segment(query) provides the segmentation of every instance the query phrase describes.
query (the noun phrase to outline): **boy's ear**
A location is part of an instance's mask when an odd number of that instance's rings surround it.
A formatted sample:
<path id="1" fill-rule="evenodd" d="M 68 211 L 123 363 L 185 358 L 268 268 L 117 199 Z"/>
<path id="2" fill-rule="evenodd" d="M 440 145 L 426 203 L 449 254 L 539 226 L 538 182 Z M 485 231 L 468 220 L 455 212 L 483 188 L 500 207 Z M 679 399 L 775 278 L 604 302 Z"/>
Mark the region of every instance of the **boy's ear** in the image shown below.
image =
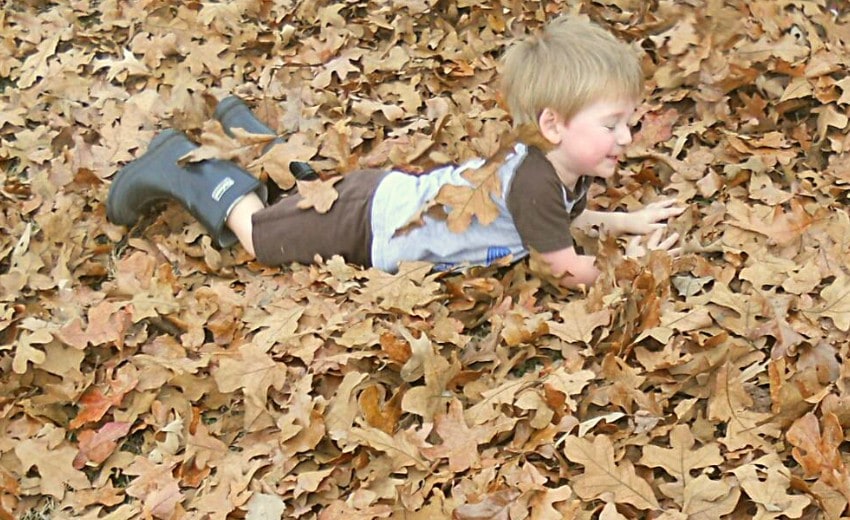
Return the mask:
<path id="1" fill-rule="evenodd" d="M 540 114 L 538 118 L 538 126 L 543 137 L 553 145 L 557 145 L 561 142 L 561 137 L 558 126 L 562 119 L 550 108 L 545 108 Z"/>

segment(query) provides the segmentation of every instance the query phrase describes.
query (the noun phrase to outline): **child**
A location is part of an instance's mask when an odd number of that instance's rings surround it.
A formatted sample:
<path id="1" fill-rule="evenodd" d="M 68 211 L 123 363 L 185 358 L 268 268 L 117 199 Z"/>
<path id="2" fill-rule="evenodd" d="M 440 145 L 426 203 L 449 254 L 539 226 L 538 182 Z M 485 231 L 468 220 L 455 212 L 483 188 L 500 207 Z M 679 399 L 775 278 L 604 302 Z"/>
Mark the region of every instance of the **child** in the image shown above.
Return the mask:
<path id="1" fill-rule="evenodd" d="M 238 241 L 263 264 L 310 263 L 317 254 L 326 259 L 338 253 L 349 262 L 393 272 L 401 261 L 424 260 L 440 265 L 485 264 L 509 255 L 514 261 L 536 250 L 563 286 L 572 288 L 593 283 L 599 274 L 593 256 L 578 254 L 572 240 L 570 226 L 616 234 L 652 235 L 647 246 L 667 250 L 679 239 L 675 234 L 661 241 L 666 220 L 683 212 L 672 200 L 661 201 L 629 214 L 585 210 L 587 188 L 594 177 L 608 179 L 615 173 L 619 157 L 631 140 L 629 123 L 643 92 L 643 73 L 634 51 L 598 26 L 581 18 L 563 17 L 550 22 L 540 34 L 514 44 L 505 55 L 502 87 L 519 136 L 498 159 L 494 173 L 500 180 L 490 198 L 498 214 L 485 224 L 475 219 L 462 230 L 450 231 L 446 220 L 422 213 L 446 186 L 469 186 L 468 175 L 491 163 L 479 159 L 457 166 L 446 166 L 418 176 L 398 172 L 366 171 L 348 173 L 335 186 L 340 195 L 327 214 L 298 208 L 299 194 L 288 196 L 267 208 L 259 181 L 234 164 L 212 159 L 179 168 L 176 160 L 196 147 L 182 134 L 169 130 L 157 136 L 143 156 L 124 167 L 114 179 L 107 201 L 108 219 L 117 224 L 132 225 L 151 201 L 166 198 L 178 200 L 204 225 L 219 245 L 226 246 Z M 273 133 L 254 118 L 237 98 L 226 98 L 215 113 L 227 131 L 237 126 L 256 133 Z"/>

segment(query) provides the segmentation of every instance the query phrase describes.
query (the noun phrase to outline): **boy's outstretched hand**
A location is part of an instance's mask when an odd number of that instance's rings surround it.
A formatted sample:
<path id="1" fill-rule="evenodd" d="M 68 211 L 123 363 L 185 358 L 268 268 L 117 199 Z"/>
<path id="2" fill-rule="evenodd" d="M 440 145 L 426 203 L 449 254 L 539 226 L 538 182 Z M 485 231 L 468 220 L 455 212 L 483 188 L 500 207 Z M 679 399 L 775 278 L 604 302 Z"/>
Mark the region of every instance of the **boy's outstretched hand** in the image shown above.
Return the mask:
<path id="1" fill-rule="evenodd" d="M 669 218 L 677 216 L 684 212 L 685 207 L 677 206 L 677 200 L 673 199 L 664 199 L 651 203 L 639 210 L 629 213 L 623 231 L 625 234 L 636 235 L 643 235 L 666 229 L 666 222 Z"/>
<path id="2" fill-rule="evenodd" d="M 636 258 L 642 257 L 650 251 L 655 250 L 667 251 L 671 256 L 677 256 L 682 252 L 680 247 L 673 247 L 678 241 L 680 236 L 679 233 L 673 233 L 665 238 L 664 236 L 665 228 L 662 227 L 655 230 L 648 236 L 641 235 L 632 237 L 625 246 L 625 254 L 627 257 Z"/>

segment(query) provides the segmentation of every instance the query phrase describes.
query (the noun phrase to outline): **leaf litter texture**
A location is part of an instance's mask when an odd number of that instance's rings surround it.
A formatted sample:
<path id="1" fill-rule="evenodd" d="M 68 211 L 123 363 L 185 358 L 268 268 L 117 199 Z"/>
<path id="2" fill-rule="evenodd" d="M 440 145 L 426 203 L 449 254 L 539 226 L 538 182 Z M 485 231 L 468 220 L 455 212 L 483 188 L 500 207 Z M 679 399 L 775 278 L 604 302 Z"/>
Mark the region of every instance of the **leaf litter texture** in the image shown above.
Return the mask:
<path id="1" fill-rule="evenodd" d="M 839 518 L 847 515 L 850 486 L 844 433 L 850 425 L 850 401 L 844 380 L 850 323 L 847 127 L 850 14 L 844 2 L 487 2 L 202 2 L 82 2 L 14 4 L 0 14 L 0 202 L 0 488 L 0 518 L 389 518 Z M 565 10 L 585 14 L 640 49 L 648 80 L 632 146 L 617 180 L 593 186 L 594 208 L 628 211 L 662 196 L 675 197 L 689 209 L 669 225 L 684 237 L 684 255 L 625 259 L 616 240 L 576 238 L 598 255 L 602 278 L 585 293 L 561 293 L 528 262 L 439 274 L 420 264 L 405 265 L 397 276 L 347 265 L 338 258 L 318 259 L 315 265 L 274 268 L 253 263 L 240 249 L 220 251 L 185 213 L 168 203 L 130 230 L 107 223 L 104 204 L 110 178 L 166 126 L 184 130 L 203 146 L 183 160 L 232 159 L 259 177 L 292 188 L 287 161 L 310 161 L 322 178 L 302 187 L 306 206 L 325 212 L 334 202 L 334 180 L 352 169 L 397 166 L 412 172 L 498 153 L 512 128 L 495 87 L 500 55 L 510 38 Z M 469 174 L 470 187 L 441 194 L 442 213 L 454 230 L 490 218 L 490 194 L 502 189 L 486 167 Z M 236 92 L 286 141 L 269 149 L 270 136 L 224 133 L 210 119 L 216 100 Z"/>

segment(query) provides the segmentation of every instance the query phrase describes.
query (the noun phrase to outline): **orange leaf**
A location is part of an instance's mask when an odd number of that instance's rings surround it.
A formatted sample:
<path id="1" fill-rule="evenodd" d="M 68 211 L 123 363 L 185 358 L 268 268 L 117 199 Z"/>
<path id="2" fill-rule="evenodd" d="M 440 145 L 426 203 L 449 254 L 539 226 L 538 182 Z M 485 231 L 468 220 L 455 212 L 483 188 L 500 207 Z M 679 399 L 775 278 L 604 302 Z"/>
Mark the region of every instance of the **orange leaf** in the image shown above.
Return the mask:
<path id="1" fill-rule="evenodd" d="M 117 441 L 127 435 L 131 426 L 130 422 L 110 422 L 105 424 L 96 432 L 92 430 L 86 430 L 79 432 L 78 437 L 80 450 L 75 459 L 73 464 L 76 469 L 82 469 L 86 464 L 90 462 L 98 465 L 106 460 L 114 451 L 117 447 Z"/>

